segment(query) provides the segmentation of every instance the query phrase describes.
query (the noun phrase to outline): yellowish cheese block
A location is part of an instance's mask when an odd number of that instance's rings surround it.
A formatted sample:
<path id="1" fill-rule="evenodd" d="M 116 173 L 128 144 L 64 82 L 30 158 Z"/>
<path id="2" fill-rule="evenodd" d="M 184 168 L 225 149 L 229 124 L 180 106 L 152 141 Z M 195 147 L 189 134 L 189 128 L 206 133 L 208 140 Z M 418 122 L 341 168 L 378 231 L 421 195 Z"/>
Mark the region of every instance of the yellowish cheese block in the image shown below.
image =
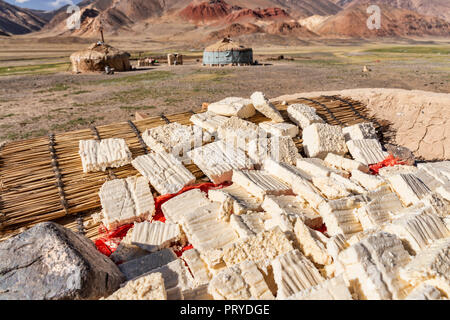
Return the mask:
<path id="1" fill-rule="evenodd" d="M 301 249 L 305 256 L 315 263 L 322 265 L 327 265 L 332 263 L 332 257 L 328 253 L 326 248 L 327 238 L 321 233 L 310 228 L 301 221 L 301 219 L 297 219 L 294 230 L 295 235 L 300 245 Z"/>

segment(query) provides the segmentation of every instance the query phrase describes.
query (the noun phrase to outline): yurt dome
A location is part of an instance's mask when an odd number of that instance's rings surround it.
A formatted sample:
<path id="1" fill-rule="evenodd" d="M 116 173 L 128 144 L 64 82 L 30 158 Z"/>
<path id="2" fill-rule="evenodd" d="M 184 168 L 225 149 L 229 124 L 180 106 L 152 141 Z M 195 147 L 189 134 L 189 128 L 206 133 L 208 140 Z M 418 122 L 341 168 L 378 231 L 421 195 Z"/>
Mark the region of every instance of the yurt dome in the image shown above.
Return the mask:
<path id="1" fill-rule="evenodd" d="M 208 47 L 204 50 L 203 59 L 203 65 L 226 65 L 230 64 L 237 65 L 248 65 L 253 64 L 253 52 L 251 48 L 247 48 L 235 42 L 228 38 L 224 38 L 224 39 Z"/>
<path id="2" fill-rule="evenodd" d="M 116 71 L 128 71 L 132 69 L 129 60 L 131 54 L 120 50 L 101 42 L 98 42 L 88 47 L 88 49 L 73 53 L 70 57 L 72 65 L 72 69 L 74 73 L 95 72 L 100 72 L 105 71 L 105 67 L 108 66 Z"/>

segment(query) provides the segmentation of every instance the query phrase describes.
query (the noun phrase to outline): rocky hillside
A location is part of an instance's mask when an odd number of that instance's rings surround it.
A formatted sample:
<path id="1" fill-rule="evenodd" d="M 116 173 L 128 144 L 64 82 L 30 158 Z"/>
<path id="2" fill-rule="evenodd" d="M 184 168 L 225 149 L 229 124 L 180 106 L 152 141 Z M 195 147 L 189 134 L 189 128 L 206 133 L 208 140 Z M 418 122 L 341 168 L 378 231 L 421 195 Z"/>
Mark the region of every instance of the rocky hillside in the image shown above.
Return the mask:
<path id="1" fill-rule="evenodd" d="M 24 34 L 40 30 L 48 21 L 43 17 L 38 15 L 37 12 L 27 9 L 23 9 L 0 0 L 0 33 L 7 34 Z"/>

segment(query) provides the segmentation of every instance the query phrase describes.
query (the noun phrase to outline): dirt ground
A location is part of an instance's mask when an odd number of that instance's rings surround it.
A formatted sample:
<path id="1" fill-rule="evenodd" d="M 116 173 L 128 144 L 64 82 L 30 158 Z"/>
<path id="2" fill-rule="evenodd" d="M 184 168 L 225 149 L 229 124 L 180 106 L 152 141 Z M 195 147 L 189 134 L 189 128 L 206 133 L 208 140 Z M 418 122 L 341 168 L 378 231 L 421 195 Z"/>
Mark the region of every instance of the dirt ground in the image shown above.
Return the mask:
<path id="1" fill-rule="evenodd" d="M 170 67 L 164 64 L 135 71 L 108 76 L 100 74 L 74 75 L 68 72 L 70 66 L 65 57 L 48 57 L 44 59 L 26 60 L 3 59 L 0 51 L 0 142 L 42 136 L 50 132 L 59 132 L 132 119 L 136 110 L 151 115 L 168 114 L 200 108 L 203 102 L 213 102 L 228 96 L 239 96 L 248 97 L 255 91 L 263 91 L 269 98 L 300 92 L 338 90 L 356 88 L 391 88 L 414 89 L 445 93 L 450 93 L 450 46 L 409 46 L 402 49 L 386 45 L 375 48 L 309 48 L 298 50 L 280 51 L 286 57 L 294 60 L 270 60 L 279 55 L 274 52 L 262 52 L 254 56 L 258 61 L 267 65 L 244 67 L 227 67 L 217 68 L 203 67 L 195 55 L 185 65 Z M 362 73 L 364 64 L 370 68 L 372 72 Z"/>

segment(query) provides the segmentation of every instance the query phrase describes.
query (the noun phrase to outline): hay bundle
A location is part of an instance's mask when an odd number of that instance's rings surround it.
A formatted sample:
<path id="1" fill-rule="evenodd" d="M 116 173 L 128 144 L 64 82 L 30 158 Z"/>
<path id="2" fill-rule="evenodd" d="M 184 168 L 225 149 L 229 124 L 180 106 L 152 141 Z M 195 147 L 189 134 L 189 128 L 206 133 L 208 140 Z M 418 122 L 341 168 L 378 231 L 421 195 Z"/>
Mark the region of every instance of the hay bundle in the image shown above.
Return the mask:
<path id="1" fill-rule="evenodd" d="M 74 73 L 97 72 L 104 71 L 106 66 L 108 66 L 116 71 L 128 71 L 132 69 L 129 60 L 130 54 L 103 43 L 96 43 L 91 45 L 88 49 L 73 53 L 70 57 L 72 65 L 72 69 Z"/>
<path id="2" fill-rule="evenodd" d="M 224 39 L 219 41 L 216 43 L 212 45 L 207 47 L 205 50 L 207 52 L 228 51 L 241 51 L 252 50 L 249 48 L 247 48 L 232 40 L 228 38 L 224 38 Z"/>

